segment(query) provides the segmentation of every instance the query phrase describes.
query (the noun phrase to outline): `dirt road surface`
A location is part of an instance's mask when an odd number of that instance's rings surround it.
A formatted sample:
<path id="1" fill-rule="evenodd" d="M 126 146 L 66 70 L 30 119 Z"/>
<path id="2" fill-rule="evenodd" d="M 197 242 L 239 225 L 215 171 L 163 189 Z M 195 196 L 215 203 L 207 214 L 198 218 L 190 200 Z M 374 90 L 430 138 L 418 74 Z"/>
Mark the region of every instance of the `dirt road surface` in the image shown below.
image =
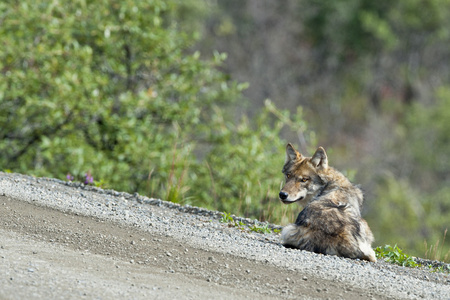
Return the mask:
<path id="1" fill-rule="evenodd" d="M 15 174 L 0 173 L 0 299 L 232 299 L 450 299 L 450 275 L 389 265 L 383 262 L 372 263 L 287 249 L 279 245 L 279 235 L 254 233 L 221 223 L 219 213 L 188 206 L 181 206 L 159 200 L 50 179 L 32 177 Z"/>

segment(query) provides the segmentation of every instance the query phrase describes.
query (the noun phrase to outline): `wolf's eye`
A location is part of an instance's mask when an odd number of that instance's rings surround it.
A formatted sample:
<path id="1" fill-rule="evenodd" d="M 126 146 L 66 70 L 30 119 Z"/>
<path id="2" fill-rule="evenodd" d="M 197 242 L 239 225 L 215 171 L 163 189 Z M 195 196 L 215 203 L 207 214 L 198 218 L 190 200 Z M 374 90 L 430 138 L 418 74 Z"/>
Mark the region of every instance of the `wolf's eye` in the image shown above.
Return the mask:
<path id="1" fill-rule="evenodd" d="M 286 173 L 286 177 L 287 179 L 291 178 L 292 175 L 288 173 L 287 175 Z"/>
<path id="2" fill-rule="evenodd" d="M 310 179 L 308 178 L 301 178 L 300 181 L 303 182 L 303 183 L 308 181 Z"/>

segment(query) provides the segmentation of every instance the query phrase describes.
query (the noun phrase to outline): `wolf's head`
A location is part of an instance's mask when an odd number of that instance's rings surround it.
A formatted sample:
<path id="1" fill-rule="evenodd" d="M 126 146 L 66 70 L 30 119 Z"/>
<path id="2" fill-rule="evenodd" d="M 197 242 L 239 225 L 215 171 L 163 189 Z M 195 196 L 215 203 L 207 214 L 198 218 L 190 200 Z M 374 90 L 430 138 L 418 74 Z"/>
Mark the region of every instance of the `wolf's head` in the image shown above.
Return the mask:
<path id="1" fill-rule="evenodd" d="M 327 172 L 328 166 L 328 160 L 324 148 L 320 147 L 318 148 L 312 157 L 304 157 L 289 143 L 286 148 L 286 160 L 282 171 L 285 176 L 285 183 L 279 194 L 280 200 L 286 204 L 297 202 L 304 204 L 308 203 L 313 197 L 319 193 L 321 189 L 326 183 L 323 175 Z"/>

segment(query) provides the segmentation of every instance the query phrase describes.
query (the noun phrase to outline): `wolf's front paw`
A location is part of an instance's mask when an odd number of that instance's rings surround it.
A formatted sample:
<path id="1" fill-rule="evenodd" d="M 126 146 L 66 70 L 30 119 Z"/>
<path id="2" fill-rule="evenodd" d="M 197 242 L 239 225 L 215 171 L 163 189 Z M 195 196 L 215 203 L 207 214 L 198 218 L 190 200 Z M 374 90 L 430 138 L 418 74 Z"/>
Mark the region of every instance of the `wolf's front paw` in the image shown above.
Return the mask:
<path id="1" fill-rule="evenodd" d="M 375 253 L 370 244 L 371 243 L 364 242 L 362 242 L 359 244 L 359 248 L 363 254 L 363 257 L 360 258 L 367 260 L 371 262 L 375 262 L 377 261 Z"/>

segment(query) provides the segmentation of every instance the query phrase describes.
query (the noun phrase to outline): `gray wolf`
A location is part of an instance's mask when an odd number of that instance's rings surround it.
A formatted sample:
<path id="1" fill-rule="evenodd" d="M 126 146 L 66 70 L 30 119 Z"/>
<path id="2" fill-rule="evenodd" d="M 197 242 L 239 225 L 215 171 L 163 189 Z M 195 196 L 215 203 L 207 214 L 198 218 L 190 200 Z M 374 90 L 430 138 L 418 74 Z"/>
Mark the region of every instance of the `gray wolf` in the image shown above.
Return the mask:
<path id="1" fill-rule="evenodd" d="M 285 176 L 285 183 L 279 194 L 280 199 L 284 204 L 299 203 L 304 207 L 298 216 L 294 224 L 287 225 L 282 231 L 281 237 L 283 246 L 330 255 L 335 255 L 355 259 L 361 259 L 376 262 L 375 254 L 371 246 L 374 239 L 371 231 L 367 223 L 361 216 L 360 212 L 363 201 L 363 194 L 360 188 L 354 185 L 340 172 L 328 165 L 328 159 L 324 148 L 319 147 L 312 157 L 304 157 L 289 143 L 286 148 L 286 160 L 282 171 Z"/>

